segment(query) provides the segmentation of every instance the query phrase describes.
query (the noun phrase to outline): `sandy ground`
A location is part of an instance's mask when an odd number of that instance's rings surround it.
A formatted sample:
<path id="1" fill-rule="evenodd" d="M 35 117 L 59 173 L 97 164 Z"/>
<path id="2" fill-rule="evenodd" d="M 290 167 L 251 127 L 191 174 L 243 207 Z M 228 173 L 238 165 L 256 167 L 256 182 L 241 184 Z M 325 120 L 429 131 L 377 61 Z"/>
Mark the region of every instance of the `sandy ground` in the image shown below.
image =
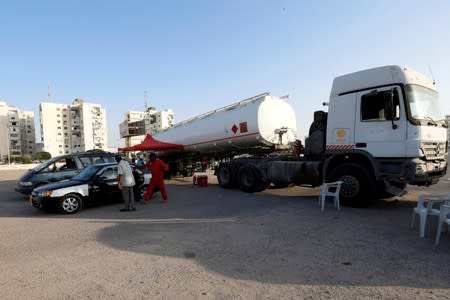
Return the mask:
<path id="1" fill-rule="evenodd" d="M 225 190 L 216 185 L 215 178 L 209 176 L 210 184 L 205 188 L 192 185 L 190 179 L 179 179 L 168 181 L 169 203 L 161 205 L 159 195 L 150 203 L 137 205 L 138 212 L 119 213 L 120 204 L 115 204 L 88 208 L 75 215 L 65 216 L 29 207 L 25 197 L 11 191 L 22 171 L 0 171 L 0 299 L 450 299 L 450 237 L 445 233 L 437 250 L 433 246 L 436 224 L 436 219 L 429 219 L 425 239 L 419 238 L 417 225 L 410 230 L 411 211 L 419 194 L 449 191 L 450 184 L 446 179 L 429 188 L 412 188 L 404 198 L 376 202 L 372 207 L 365 209 L 344 207 L 339 212 L 328 203 L 324 212 L 320 212 L 317 202 L 318 189 L 295 187 L 249 194 L 236 190 Z"/>

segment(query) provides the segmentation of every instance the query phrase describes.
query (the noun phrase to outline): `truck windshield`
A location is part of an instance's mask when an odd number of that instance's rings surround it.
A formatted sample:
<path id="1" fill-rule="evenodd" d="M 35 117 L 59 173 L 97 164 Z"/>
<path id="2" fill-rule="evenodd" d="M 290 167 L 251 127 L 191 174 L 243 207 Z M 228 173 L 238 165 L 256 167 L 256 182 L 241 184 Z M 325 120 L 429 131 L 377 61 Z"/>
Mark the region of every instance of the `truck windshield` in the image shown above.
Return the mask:
<path id="1" fill-rule="evenodd" d="M 439 100 L 438 93 L 430 89 L 421 86 L 415 85 L 407 85 L 405 88 L 412 118 L 418 120 L 422 120 L 434 122 L 444 120 L 439 107 Z"/>

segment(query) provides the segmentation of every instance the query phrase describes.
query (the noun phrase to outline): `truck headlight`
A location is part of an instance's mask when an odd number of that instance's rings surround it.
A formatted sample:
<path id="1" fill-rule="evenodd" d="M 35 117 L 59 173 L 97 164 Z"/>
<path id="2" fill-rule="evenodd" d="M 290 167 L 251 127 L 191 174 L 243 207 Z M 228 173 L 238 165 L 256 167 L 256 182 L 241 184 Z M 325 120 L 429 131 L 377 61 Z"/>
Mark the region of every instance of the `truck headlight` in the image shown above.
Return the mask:
<path id="1" fill-rule="evenodd" d="M 43 190 L 44 191 L 40 191 L 38 194 L 39 197 L 50 197 L 53 191 L 51 190 Z"/>
<path id="2" fill-rule="evenodd" d="M 32 182 L 23 182 L 21 181 L 18 183 L 22 186 L 32 186 Z"/>
<path id="3" fill-rule="evenodd" d="M 416 174 L 424 174 L 426 171 L 426 165 L 424 164 L 418 164 L 416 167 Z"/>

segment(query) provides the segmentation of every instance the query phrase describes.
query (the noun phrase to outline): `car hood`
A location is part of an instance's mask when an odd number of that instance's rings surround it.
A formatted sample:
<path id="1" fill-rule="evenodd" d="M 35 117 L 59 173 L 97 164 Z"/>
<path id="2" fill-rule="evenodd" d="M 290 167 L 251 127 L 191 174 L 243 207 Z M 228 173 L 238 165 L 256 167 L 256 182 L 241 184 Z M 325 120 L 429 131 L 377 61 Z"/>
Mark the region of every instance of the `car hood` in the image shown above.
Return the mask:
<path id="1" fill-rule="evenodd" d="M 28 181 L 28 178 L 29 180 L 32 176 L 32 175 L 36 173 L 37 172 L 31 171 L 33 170 L 29 170 L 27 171 L 20 177 L 19 181 Z"/>
<path id="2" fill-rule="evenodd" d="M 55 190 L 69 187 L 81 185 L 87 183 L 87 181 L 77 180 L 64 180 L 66 181 L 62 181 L 53 183 L 46 184 L 38 187 L 39 188 L 34 189 L 35 192 L 39 192 L 45 190 Z"/>

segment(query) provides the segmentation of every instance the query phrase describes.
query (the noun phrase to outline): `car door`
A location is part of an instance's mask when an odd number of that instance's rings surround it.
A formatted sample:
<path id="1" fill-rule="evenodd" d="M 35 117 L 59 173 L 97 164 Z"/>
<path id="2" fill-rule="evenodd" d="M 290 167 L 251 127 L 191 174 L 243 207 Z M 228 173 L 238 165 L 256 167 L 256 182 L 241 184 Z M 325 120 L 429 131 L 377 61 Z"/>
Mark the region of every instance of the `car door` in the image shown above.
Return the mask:
<path id="1" fill-rule="evenodd" d="M 121 199 L 121 195 L 120 191 L 118 187 L 118 179 L 117 166 L 107 166 L 102 169 L 96 176 L 94 180 L 96 187 L 94 194 L 94 200 L 99 200 L 108 202 L 115 201 Z"/>

